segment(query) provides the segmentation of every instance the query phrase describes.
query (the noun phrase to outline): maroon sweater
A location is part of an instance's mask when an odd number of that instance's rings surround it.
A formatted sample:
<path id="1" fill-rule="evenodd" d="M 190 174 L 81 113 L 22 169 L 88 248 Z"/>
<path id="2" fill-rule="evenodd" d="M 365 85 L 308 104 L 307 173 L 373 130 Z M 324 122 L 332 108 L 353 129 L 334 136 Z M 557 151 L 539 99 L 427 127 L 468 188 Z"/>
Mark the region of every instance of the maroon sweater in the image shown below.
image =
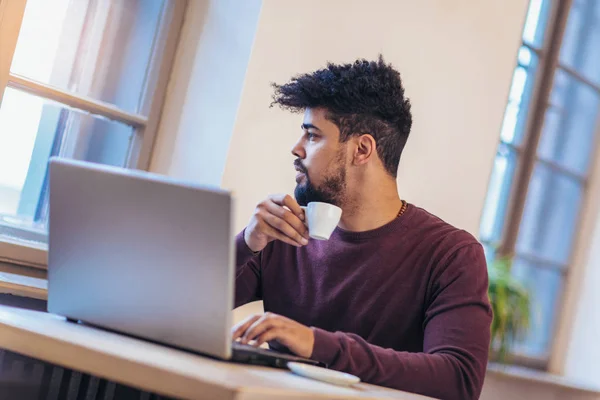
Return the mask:
<path id="1" fill-rule="evenodd" d="M 488 282 L 486 264 L 482 247 L 473 236 L 448 224 L 416 206 L 410 205 L 404 215 L 377 229 L 364 232 L 351 232 L 337 228 L 328 242 L 312 240 L 302 249 L 277 241 L 272 242 L 256 256 L 248 248 L 241 232 L 236 238 L 237 259 L 236 306 L 260 299 L 264 301 L 265 310 L 288 317 L 315 329 L 315 344 L 311 358 L 328 364 L 330 368 L 354 374 L 366 382 L 444 399 L 476 399 L 480 395 L 486 370 L 492 316 L 487 294 Z"/>

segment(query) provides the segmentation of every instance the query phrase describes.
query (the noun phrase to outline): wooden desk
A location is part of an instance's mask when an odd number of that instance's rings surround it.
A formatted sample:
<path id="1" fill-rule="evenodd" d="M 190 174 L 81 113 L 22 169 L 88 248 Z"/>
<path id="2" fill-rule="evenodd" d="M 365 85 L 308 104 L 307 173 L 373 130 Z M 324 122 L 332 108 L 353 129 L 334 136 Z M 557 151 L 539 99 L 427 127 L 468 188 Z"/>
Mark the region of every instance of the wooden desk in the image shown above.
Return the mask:
<path id="1" fill-rule="evenodd" d="M 0 348 L 141 389 L 168 396 L 198 399 L 385 399 L 391 398 L 409 400 L 426 399 L 426 397 L 364 384 L 360 384 L 350 388 L 340 387 L 300 377 L 284 370 L 241 365 L 214 360 L 197 355 L 79 324 L 70 323 L 63 318 L 47 313 L 0 306 Z"/>

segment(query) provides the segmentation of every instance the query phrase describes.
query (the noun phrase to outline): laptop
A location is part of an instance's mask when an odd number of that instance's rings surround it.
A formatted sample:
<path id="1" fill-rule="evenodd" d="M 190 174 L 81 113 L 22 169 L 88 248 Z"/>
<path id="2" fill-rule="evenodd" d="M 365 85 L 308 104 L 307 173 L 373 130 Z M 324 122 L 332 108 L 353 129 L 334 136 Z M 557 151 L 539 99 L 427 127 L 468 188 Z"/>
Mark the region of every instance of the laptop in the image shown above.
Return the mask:
<path id="1" fill-rule="evenodd" d="M 316 362 L 284 353 L 232 342 L 231 332 L 235 274 L 234 257 L 233 199 L 228 191 L 181 182 L 151 173 L 52 157 L 50 161 L 50 196 L 48 270 L 48 311 L 84 323 L 220 359 L 284 368 L 291 361 L 320 365 Z"/>

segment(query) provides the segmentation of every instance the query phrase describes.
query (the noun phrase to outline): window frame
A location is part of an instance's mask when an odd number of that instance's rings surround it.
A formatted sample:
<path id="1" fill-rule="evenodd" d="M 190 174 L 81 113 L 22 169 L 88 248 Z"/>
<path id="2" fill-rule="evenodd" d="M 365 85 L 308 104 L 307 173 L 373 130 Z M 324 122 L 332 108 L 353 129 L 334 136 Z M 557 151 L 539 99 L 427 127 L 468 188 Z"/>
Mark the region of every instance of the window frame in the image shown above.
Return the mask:
<path id="1" fill-rule="evenodd" d="M 148 66 L 147 81 L 142 97 L 141 107 L 138 113 L 127 112 L 111 104 L 73 93 L 11 73 L 10 69 L 26 7 L 27 0 L 0 0 L 0 107 L 5 89 L 9 87 L 80 110 L 94 114 L 132 126 L 134 130 L 132 145 L 125 164 L 126 168 L 148 170 L 171 72 L 179 39 L 184 21 L 184 16 L 189 0 L 173 0 L 165 2 L 162 18 L 154 38 L 164 43 L 153 52 Z M 38 232 L 24 228 L 6 227 L 15 231 L 15 237 L 0 234 L 0 262 L 47 270 L 47 244 L 19 238 L 24 235 L 35 236 Z"/>
<path id="2" fill-rule="evenodd" d="M 535 358 L 517 354 L 511 355 L 511 363 L 559 374 L 563 373 L 577 302 L 577 294 L 580 287 L 593 232 L 596 228 L 595 224 L 600 207 L 597 205 L 600 195 L 595 193 L 600 192 L 600 149 L 600 114 L 597 118 L 590 164 L 585 174 L 579 174 L 551 160 L 546 160 L 538 156 L 538 146 L 542 136 L 546 112 L 549 108 L 555 73 L 561 69 L 577 80 L 600 92 L 600 85 L 594 83 L 560 62 L 560 52 L 569 17 L 574 0 L 552 1 L 545 29 L 544 39 L 539 49 L 521 39 L 521 45 L 527 48 L 538 56 L 538 70 L 534 76 L 534 83 L 521 144 L 517 145 L 499 141 L 514 151 L 519 156 L 510 188 L 502 232 L 499 242 L 482 242 L 495 248 L 499 256 L 514 256 L 528 194 L 529 184 L 538 163 L 575 179 L 580 183 L 583 191 L 582 202 L 575 221 L 575 232 L 569 258 L 562 266 L 554 265 L 547 267 L 559 271 L 563 285 L 562 293 L 557 300 L 554 312 L 555 325 L 550 337 L 549 358 Z M 519 255 L 527 258 L 538 259 L 532 255 Z M 544 263 L 550 262 L 544 259 Z"/>

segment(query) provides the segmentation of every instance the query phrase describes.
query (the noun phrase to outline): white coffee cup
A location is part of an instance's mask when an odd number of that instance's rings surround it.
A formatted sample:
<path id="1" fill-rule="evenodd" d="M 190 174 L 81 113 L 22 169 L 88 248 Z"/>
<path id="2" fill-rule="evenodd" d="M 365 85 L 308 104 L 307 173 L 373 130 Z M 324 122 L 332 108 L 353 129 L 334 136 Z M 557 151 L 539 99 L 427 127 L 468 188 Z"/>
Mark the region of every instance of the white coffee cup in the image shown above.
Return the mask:
<path id="1" fill-rule="evenodd" d="M 310 237 L 317 240 L 328 240 L 338 224 L 342 214 L 342 209 L 332 204 L 320 202 L 311 202 L 306 206 L 302 206 L 302 208 L 305 212 L 305 222 L 308 227 Z"/>

